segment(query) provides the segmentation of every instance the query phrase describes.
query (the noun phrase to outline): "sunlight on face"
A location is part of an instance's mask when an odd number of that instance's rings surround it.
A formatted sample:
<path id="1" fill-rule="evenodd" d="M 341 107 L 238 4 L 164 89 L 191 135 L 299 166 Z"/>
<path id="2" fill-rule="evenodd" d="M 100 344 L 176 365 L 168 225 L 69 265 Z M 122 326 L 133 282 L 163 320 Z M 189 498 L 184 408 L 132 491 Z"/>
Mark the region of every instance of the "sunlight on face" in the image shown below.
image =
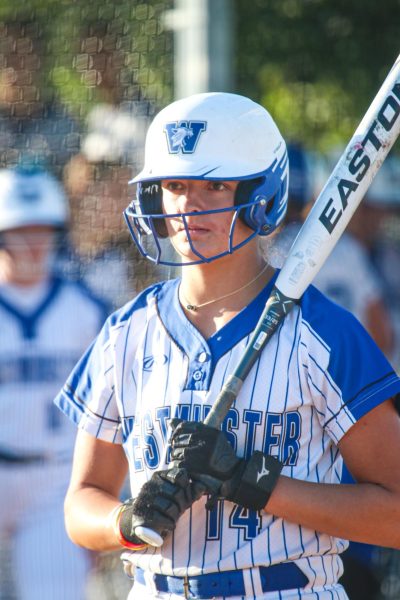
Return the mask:
<path id="1" fill-rule="evenodd" d="M 220 213 L 202 214 L 203 211 L 223 209 L 233 207 L 235 194 L 239 181 L 223 181 L 174 179 L 174 180 L 162 180 L 163 202 L 163 213 L 168 214 L 196 213 L 200 214 L 191 214 L 183 219 L 182 217 L 166 218 L 165 222 L 170 240 L 176 251 L 184 258 L 188 260 L 196 259 L 196 255 L 189 241 L 198 252 L 207 258 L 226 251 L 228 247 L 230 230 L 235 213 L 233 210 Z M 249 229 L 238 219 L 235 226 L 233 242 L 238 243 L 249 236 Z"/>

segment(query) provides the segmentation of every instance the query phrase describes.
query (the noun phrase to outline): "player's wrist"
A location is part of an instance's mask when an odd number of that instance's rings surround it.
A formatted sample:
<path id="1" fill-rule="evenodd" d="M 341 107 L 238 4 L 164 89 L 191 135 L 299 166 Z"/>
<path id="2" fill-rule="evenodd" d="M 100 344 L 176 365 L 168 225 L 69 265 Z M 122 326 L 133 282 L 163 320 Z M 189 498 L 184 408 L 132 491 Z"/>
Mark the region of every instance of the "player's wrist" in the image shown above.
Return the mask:
<path id="1" fill-rule="evenodd" d="M 255 510 L 262 510 L 266 505 L 277 483 L 284 465 L 279 460 L 272 456 L 264 454 L 257 450 L 248 460 L 241 463 L 237 479 L 237 485 L 231 495 L 225 497 L 242 506 Z"/>
<path id="2" fill-rule="evenodd" d="M 130 509 L 132 502 L 129 500 L 117 506 L 110 512 L 109 521 L 117 539 L 119 544 L 134 551 L 143 550 L 148 545 L 135 535 L 131 533 L 131 529 Z"/>

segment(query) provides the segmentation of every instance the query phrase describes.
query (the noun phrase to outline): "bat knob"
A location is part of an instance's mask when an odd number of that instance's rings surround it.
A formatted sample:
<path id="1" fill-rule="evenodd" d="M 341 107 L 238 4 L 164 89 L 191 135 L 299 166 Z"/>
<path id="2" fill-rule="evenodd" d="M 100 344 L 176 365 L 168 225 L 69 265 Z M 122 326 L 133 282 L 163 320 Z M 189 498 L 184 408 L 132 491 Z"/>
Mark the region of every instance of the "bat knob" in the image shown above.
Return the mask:
<path id="1" fill-rule="evenodd" d="M 163 543 L 163 539 L 160 534 L 147 527 L 137 526 L 135 529 L 135 535 L 148 544 L 155 547 L 160 547 Z"/>

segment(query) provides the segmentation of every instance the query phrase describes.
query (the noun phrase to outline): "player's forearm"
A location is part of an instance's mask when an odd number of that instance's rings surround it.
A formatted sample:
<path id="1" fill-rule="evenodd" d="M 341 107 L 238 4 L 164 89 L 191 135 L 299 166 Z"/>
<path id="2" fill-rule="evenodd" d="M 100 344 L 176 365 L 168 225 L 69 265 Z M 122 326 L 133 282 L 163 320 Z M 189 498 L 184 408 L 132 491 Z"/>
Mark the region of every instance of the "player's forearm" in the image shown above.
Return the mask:
<path id="1" fill-rule="evenodd" d="M 66 497 L 65 504 L 65 522 L 68 535 L 73 542 L 90 550 L 105 551 L 121 548 L 114 529 L 112 520 L 110 516 L 115 508 L 121 504 L 119 500 L 106 492 L 93 487 L 86 487 L 73 491 L 69 491 Z"/>
<path id="2" fill-rule="evenodd" d="M 343 485 L 322 484 L 300 481 L 281 476 L 265 508 L 266 512 L 313 529 L 341 538 L 384 546 L 400 548 L 400 493 L 389 490 L 379 485 L 367 483 Z"/>

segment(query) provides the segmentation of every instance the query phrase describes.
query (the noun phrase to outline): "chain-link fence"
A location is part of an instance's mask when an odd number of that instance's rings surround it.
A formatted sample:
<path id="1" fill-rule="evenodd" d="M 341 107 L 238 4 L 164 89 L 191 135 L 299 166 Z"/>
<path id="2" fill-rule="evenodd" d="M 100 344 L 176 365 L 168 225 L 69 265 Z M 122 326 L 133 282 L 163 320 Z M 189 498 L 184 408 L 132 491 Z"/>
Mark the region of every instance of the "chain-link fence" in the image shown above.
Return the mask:
<path id="1" fill-rule="evenodd" d="M 52 266 L 59 277 L 74 282 L 84 282 L 94 295 L 105 300 L 110 310 L 119 307 L 152 282 L 173 274 L 151 264 L 138 253 L 130 238 L 121 213 L 133 197 L 128 181 L 142 167 L 144 138 L 150 120 L 159 109 L 173 99 L 174 51 L 173 33 L 168 28 L 172 17 L 168 13 L 176 3 L 172 0 L 85 0 L 2 0 L 0 7 L 0 169 L 18 168 L 25 173 L 47 172 L 63 185 L 70 211 L 62 231 L 57 231 Z M 393 361 L 396 368 L 400 368 L 400 284 L 398 263 L 400 255 L 400 230 L 399 203 L 379 215 L 379 233 L 376 248 L 372 248 L 377 269 L 384 279 L 385 295 L 394 318 L 396 332 Z M 119 600 L 125 599 L 131 584 L 120 567 L 119 552 L 93 555 L 86 587 L 86 600 Z M 2 505 L 4 529 L 0 532 L 0 600 L 18 600 L 15 591 L 15 579 L 19 576 L 12 561 L 11 546 L 16 542 L 15 531 L 7 521 L 8 509 Z M 375 568 L 380 584 L 379 600 L 400 599 L 399 582 L 400 564 L 398 551 L 381 550 Z M 248 84 L 267 80 L 268 99 L 286 81 L 271 77 L 271 73 L 283 66 L 273 66 L 271 57 L 258 80 L 248 59 L 240 64 L 242 92 Z M 308 111 L 316 109 L 315 123 L 325 115 L 318 93 L 313 92 L 311 105 L 307 100 L 309 88 L 301 80 L 293 89 L 296 95 L 304 97 Z M 250 3 L 235 2 L 236 19 L 241 25 L 238 39 L 246 45 L 246 27 L 252 26 L 244 14 Z M 247 42 L 254 65 L 260 61 L 254 46 L 258 42 L 252 31 Z M 10 370 L 9 356 L 0 349 L 0 363 L 5 364 L 2 375 Z M 287 103 L 278 97 L 279 106 L 287 115 L 298 114 Z M 371 212 L 365 217 L 377 233 L 378 215 Z M 24 216 L 30 214 L 32 193 L 25 194 Z M 29 439 L 30 431 L 16 428 L 18 440 Z M 263 19 L 281 37 L 281 29 L 269 18 Z M 304 119 L 298 118 L 293 134 L 304 127 Z M 68 375 L 68 368 L 60 374 L 59 387 Z M 261 10 L 262 3 L 253 3 L 251 12 Z M 0 230 L 0 256 L 5 233 Z M 336 111 L 335 94 L 328 99 Z M 5 415 L 4 422 L 8 428 L 14 426 Z M 26 277 L 32 276 L 32 269 L 27 269 Z M 359 228 L 365 232 L 367 220 Z M 309 61 L 302 61 L 309 69 Z M 292 49 L 293 38 L 288 38 Z"/>
<path id="2" fill-rule="evenodd" d="M 155 268 L 135 250 L 121 213 L 133 197 L 127 181 L 142 167 L 144 139 L 148 124 L 155 113 L 172 99 L 173 57 L 173 35 L 165 26 L 165 12 L 173 7 L 173 1 L 108 0 L 102 1 L 5 0 L 0 6 L 0 177 L 4 169 L 17 169 L 26 175 L 26 190 L 19 189 L 22 208 L 11 225 L 35 223 L 34 174 L 46 172 L 59 181 L 65 190 L 69 212 L 53 243 L 52 267 L 59 278 L 85 284 L 94 295 L 106 301 L 110 311 L 122 305 L 154 280 L 171 275 Z M 109 600 L 126 598 L 130 585 L 120 566 L 119 553 L 93 554 L 85 595 L 88 600 Z M 18 540 L 18 524 L 7 522 L 8 507 L 2 505 L 0 556 L 0 600 L 19 600 L 15 591 L 16 580 L 20 576 L 11 558 Z M 27 240 L 8 237 L 5 213 L 2 208 L 0 243 L 8 243 L 16 256 Z M 0 462 L 0 470 L 7 469 L 11 479 L 16 471 L 30 468 L 28 464 L 5 464 L 6 456 Z M 15 429 L 18 439 L 28 439 L 31 433 L 13 421 L 3 425 Z M 32 256 L 25 255 L 25 274 L 28 282 L 34 280 Z M 69 372 L 69 365 L 64 365 L 64 373 L 59 373 L 55 388 L 61 387 Z M 0 349 L 2 364 L 11 359 Z M 6 420 L 16 421 L 18 417 L 14 412 Z M 54 197 L 46 207 L 52 213 Z M 32 547 L 32 561 L 37 550 Z M 15 391 L 17 397 L 25 392 Z M 48 480 L 49 490 L 54 482 Z"/>

